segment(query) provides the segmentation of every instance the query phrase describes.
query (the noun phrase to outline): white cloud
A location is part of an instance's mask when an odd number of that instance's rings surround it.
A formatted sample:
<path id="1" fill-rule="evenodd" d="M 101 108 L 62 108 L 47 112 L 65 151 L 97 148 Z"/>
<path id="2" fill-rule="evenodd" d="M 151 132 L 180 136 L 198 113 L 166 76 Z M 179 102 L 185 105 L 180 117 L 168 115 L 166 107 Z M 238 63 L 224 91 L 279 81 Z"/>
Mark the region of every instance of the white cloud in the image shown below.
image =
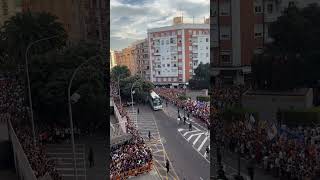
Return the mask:
<path id="1" fill-rule="evenodd" d="M 192 21 L 192 17 L 194 16 L 196 21 L 202 21 L 204 17 L 208 17 L 210 12 L 210 0 L 111 0 L 110 5 L 111 10 L 110 15 L 111 22 L 110 26 L 111 34 L 111 43 L 110 45 L 112 49 L 117 49 L 119 50 L 126 47 L 135 40 L 140 39 L 146 38 L 147 34 L 147 29 L 156 27 L 167 26 L 172 24 L 173 17 L 181 15 L 182 11 L 185 21 Z"/>

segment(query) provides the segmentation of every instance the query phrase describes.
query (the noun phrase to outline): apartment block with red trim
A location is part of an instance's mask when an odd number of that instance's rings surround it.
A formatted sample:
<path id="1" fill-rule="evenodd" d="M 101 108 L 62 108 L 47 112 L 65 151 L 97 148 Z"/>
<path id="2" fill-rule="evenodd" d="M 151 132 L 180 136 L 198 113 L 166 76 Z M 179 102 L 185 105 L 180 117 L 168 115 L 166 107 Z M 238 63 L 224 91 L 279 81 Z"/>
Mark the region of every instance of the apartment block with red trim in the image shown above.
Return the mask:
<path id="1" fill-rule="evenodd" d="M 183 23 L 183 17 L 178 17 L 174 19 L 174 24 L 171 26 L 149 29 L 148 32 L 149 56 L 150 60 L 151 82 L 157 85 L 170 85 L 175 86 L 188 84 L 187 83 L 194 73 L 194 69 L 201 63 L 210 63 L 210 43 L 209 22 L 207 18 L 202 24 Z"/>
<path id="2" fill-rule="evenodd" d="M 251 62 L 255 53 L 262 53 L 265 44 L 272 42 L 272 38 L 269 37 L 268 29 L 271 23 L 277 20 L 277 19 L 288 6 L 296 5 L 298 7 L 304 7 L 312 3 L 320 3 L 319 0 L 213 0 L 211 6 L 211 26 L 212 30 L 211 33 L 212 37 L 211 48 L 211 58 L 212 70 L 215 84 L 242 84 L 251 80 Z"/>

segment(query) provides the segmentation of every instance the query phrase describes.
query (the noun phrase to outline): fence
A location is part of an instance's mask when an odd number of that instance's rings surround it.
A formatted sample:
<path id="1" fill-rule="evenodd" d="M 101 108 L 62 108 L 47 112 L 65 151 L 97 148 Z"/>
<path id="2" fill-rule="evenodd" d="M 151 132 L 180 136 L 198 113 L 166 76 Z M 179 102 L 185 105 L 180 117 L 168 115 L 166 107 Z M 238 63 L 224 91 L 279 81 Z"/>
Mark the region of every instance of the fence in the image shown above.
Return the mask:
<path id="1" fill-rule="evenodd" d="M 14 161 L 17 175 L 18 175 L 20 180 L 37 180 L 37 179 L 31 167 L 28 159 L 18 139 L 10 121 L 9 119 L 7 122 L 8 128 L 8 133 L 10 142 L 11 141 L 13 148 Z"/>
<path id="2" fill-rule="evenodd" d="M 121 174 L 122 175 L 118 175 L 115 177 L 110 177 L 110 180 L 118 180 L 127 179 L 131 176 L 132 178 L 132 176 L 136 176 L 141 174 L 146 173 L 151 171 L 153 167 L 153 163 L 151 162 L 142 167 L 130 170 Z"/>

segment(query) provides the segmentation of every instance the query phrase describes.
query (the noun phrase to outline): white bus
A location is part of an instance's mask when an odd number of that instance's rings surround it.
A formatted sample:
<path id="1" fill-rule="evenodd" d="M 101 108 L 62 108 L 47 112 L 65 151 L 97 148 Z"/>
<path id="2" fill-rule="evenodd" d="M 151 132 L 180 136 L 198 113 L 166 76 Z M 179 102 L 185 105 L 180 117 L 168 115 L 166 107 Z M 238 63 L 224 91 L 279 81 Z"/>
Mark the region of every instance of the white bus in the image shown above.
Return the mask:
<path id="1" fill-rule="evenodd" d="M 153 91 L 151 91 L 148 98 L 150 104 L 153 109 L 154 110 L 158 110 L 162 109 L 162 101 L 160 97 Z"/>

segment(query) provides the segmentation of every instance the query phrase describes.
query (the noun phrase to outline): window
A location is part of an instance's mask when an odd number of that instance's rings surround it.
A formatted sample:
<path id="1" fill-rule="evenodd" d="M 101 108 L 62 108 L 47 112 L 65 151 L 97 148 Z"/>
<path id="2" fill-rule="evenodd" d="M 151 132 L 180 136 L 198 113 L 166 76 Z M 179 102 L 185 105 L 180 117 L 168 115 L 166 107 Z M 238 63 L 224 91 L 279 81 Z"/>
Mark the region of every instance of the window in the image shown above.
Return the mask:
<path id="1" fill-rule="evenodd" d="M 230 55 L 224 54 L 226 55 L 221 55 L 221 61 L 224 63 L 230 63 L 231 61 Z"/>
<path id="2" fill-rule="evenodd" d="M 263 35 L 263 24 L 255 24 L 254 31 L 254 37 L 257 38 L 261 38 Z"/>
<path id="3" fill-rule="evenodd" d="M 167 67 L 170 67 L 170 64 L 167 64 Z"/>
<path id="4" fill-rule="evenodd" d="M 161 40 L 161 45 L 164 45 L 164 40 Z"/>
<path id="5" fill-rule="evenodd" d="M 169 44 L 169 40 L 167 38 L 166 42 L 167 46 Z"/>
<path id="6" fill-rule="evenodd" d="M 182 31 L 180 29 L 178 32 L 178 35 L 181 35 L 182 33 Z"/>
<path id="7" fill-rule="evenodd" d="M 255 14 L 262 13 L 262 7 L 260 6 L 255 6 L 255 13 L 257 13 Z"/>
<path id="8" fill-rule="evenodd" d="M 295 2 L 294 1 L 290 1 L 288 5 L 290 7 L 291 7 L 295 6 Z"/>
<path id="9" fill-rule="evenodd" d="M 206 42 L 208 42 L 208 38 L 206 38 Z"/>
<path id="10" fill-rule="evenodd" d="M 172 66 L 177 67 L 177 65 L 175 64 Z"/>
<path id="11" fill-rule="evenodd" d="M 158 75 L 162 74 L 160 73 L 162 72 L 158 71 Z"/>
<path id="12" fill-rule="evenodd" d="M 222 63 L 231 63 L 231 51 L 222 51 L 221 54 L 221 59 Z"/>
<path id="13" fill-rule="evenodd" d="M 223 40 L 230 40 L 231 38 L 231 28 L 228 26 L 221 26 L 220 29 L 220 39 Z"/>
<path id="14" fill-rule="evenodd" d="M 265 0 L 254 0 L 254 13 L 257 14 L 262 13 L 263 7 L 262 9 L 263 5 L 263 1 Z"/>
<path id="15" fill-rule="evenodd" d="M 270 15 L 273 11 L 273 4 L 268 4 L 267 7 L 267 11 Z"/>
<path id="16" fill-rule="evenodd" d="M 219 13 L 220 11 L 220 16 L 229 16 L 230 14 L 230 7 L 231 3 L 230 0 L 226 0 L 222 2 L 221 2 L 219 6 L 220 6 Z"/>

